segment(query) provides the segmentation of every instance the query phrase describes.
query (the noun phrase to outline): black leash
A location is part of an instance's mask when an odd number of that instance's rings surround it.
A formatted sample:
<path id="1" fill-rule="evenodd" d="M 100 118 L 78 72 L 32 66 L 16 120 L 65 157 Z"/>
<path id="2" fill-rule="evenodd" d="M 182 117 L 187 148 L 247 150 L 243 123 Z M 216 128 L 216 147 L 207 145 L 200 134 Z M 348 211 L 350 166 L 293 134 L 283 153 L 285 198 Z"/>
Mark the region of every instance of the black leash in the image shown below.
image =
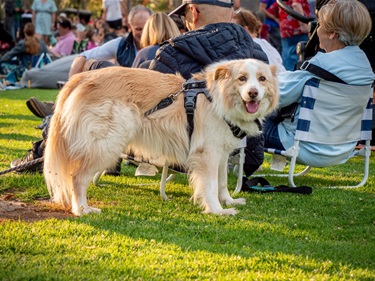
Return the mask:
<path id="1" fill-rule="evenodd" d="M 2 171 L 0 171 L 0 175 L 3 175 L 7 173 L 24 169 L 34 165 L 40 163 L 44 161 L 44 157 L 43 157 L 36 159 L 25 163 L 9 169 Z"/>

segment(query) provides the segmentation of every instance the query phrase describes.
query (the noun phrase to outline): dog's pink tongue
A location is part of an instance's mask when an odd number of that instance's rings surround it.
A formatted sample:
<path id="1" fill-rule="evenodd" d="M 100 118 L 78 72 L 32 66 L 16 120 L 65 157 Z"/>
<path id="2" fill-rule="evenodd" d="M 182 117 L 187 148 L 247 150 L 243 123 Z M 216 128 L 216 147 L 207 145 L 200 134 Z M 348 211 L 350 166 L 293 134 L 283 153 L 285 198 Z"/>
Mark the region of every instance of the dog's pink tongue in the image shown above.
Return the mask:
<path id="1" fill-rule="evenodd" d="M 249 101 L 251 102 L 246 102 L 246 108 L 248 113 L 253 113 L 257 112 L 258 108 L 258 103 L 254 101 Z"/>

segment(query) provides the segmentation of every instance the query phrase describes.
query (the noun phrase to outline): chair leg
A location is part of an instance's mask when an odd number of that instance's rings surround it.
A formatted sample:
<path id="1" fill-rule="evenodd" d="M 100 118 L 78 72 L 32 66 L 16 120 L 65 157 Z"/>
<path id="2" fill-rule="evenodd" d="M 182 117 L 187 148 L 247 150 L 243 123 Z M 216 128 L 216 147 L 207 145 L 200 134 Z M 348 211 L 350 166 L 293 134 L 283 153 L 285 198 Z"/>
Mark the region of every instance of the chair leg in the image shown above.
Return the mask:
<path id="1" fill-rule="evenodd" d="M 101 176 L 104 172 L 104 171 L 102 172 L 97 172 L 93 178 L 93 179 L 92 181 L 95 186 L 99 186 L 99 180 Z"/>
<path id="2" fill-rule="evenodd" d="M 366 140 L 365 147 L 361 149 L 365 150 L 364 151 L 364 155 L 362 154 L 360 155 L 364 156 L 364 175 L 361 182 L 358 185 L 354 186 L 343 186 L 346 188 L 355 188 L 363 186 L 367 181 L 369 173 L 369 169 L 371 152 L 371 147 L 370 140 Z"/>
<path id="3" fill-rule="evenodd" d="M 238 173 L 237 184 L 235 190 L 233 193 L 233 195 L 239 193 L 241 190 L 243 182 L 243 167 L 245 159 L 245 156 L 244 147 L 242 147 L 240 148 L 239 157 Z"/>

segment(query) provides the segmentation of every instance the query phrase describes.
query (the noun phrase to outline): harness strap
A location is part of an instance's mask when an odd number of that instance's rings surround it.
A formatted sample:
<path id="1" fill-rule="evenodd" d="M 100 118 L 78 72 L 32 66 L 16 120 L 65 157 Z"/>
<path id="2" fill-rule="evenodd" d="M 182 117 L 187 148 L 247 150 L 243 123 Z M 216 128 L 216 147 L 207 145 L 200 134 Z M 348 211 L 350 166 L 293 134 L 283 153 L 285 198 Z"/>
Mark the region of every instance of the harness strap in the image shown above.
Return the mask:
<path id="1" fill-rule="evenodd" d="M 204 94 L 208 101 L 212 102 L 212 97 L 206 87 L 206 81 L 198 81 L 194 79 L 189 79 L 183 84 L 182 89 L 176 94 L 171 95 L 159 102 L 160 103 L 144 114 L 145 117 L 149 115 L 158 110 L 165 108 L 170 105 L 175 101 L 177 95 L 184 91 L 184 105 L 187 117 L 188 125 L 188 129 L 189 137 L 191 138 L 194 128 L 194 112 L 196 107 L 197 97 L 200 94 Z M 230 128 L 234 136 L 241 139 L 245 137 L 246 133 L 242 129 L 237 126 L 232 124 L 224 118 L 224 119 Z M 257 118 L 256 122 L 260 130 L 263 129 L 260 122 Z"/>
<path id="2" fill-rule="evenodd" d="M 204 94 L 211 103 L 212 99 L 212 98 L 208 91 L 206 87 L 206 81 L 197 81 L 193 79 L 189 79 L 183 84 L 184 98 L 184 105 L 187 116 L 188 126 L 187 130 L 188 130 L 190 140 L 194 129 L 194 112 L 196 107 L 197 97 L 200 94 Z"/>
<path id="3" fill-rule="evenodd" d="M 175 99 L 174 100 L 173 96 L 168 96 L 168 97 L 160 101 L 158 105 L 157 105 L 153 108 L 150 110 L 144 113 L 144 115 L 145 117 L 151 114 L 156 111 L 167 107 L 173 103 Z"/>

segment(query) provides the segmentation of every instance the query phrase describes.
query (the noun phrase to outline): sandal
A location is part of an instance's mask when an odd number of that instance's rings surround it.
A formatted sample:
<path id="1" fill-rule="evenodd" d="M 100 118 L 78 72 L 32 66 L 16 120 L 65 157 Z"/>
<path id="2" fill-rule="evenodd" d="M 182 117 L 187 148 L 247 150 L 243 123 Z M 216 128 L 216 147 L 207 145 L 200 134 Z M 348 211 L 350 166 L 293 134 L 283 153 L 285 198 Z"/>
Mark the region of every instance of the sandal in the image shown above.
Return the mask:
<path id="1" fill-rule="evenodd" d="M 312 193 L 312 188 L 308 186 L 288 187 L 290 186 L 282 185 L 274 187 L 265 179 L 261 177 L 254 177 L 246 181 L 244 181 L 241 191 L 250 192 L 259 192 L 263 193 L 278 192 L 284 192 L 297 193 L 304 194 L 308 195 Z"/>

